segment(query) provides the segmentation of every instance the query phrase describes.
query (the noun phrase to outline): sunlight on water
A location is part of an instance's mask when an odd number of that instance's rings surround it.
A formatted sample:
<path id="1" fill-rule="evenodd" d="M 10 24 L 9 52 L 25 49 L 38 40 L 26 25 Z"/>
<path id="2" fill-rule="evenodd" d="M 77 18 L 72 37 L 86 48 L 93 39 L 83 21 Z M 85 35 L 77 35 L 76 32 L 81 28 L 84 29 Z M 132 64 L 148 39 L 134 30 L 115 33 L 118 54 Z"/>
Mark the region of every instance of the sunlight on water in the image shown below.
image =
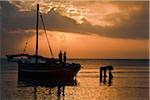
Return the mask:
<path id="1" fill-rule="evenodd" d="M 31 87 L 18 87 L 17 80 L 17 71 L 15 67 L 14 70 L 2 70 L 0 74 L 1 74 L 1 94 L 1 100 L 52 100 L 148 100 L 149 98 L 149 70 L 148 66 L 114 66 L 113 75 L 114 77 L 109 84 L 108 77 L 106 79 L 106 83 L 102 82 L 100 83 L 99 75 L 99 71 L 98 67 L 90 68 L 85 64 L 83 68 L 79 71 L 77 78 L 77 86 L 65 86 L 64 91 L 64 97 L 62 91 L 58 96 L 58 88 L 56 87 L 51 88 L 45 87 L 41 87 L 39 86 L 35 88 L 30 86 Z"/>

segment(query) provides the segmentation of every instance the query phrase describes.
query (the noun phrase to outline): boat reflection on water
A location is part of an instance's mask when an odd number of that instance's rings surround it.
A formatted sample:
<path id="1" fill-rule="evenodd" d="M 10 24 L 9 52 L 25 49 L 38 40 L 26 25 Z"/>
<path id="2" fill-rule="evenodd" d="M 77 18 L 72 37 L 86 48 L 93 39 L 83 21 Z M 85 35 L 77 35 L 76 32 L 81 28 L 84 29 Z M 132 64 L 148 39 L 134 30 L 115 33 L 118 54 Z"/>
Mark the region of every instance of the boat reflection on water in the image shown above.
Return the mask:
<path id="1" fill-rule="evenodd" d="M 44 95 L 46 99 L 47 98 L 52 99 L 61 100 L 63 99 L 64 100 L 65 94 L 65 87 L 68 86 L 75 86 L 79 85 L 77 83 L 76 77 L 73 81 L 67 80 L 69 81 L 64 80 L 66 81 L 59 80 L 55 81 L 48 80 L 46 81 L 36 81 L 22 80 L 24 79 L 18 80 L 18 88 L 20 88 L 20 91 L 24 91 L 25 90 L 21 88 L 32 88 L 31 91 L 32 89 L 32 94 L 30 94 L 34 99 L 35 100 L 41 99 L 45 98 L 43 97 Z"/>

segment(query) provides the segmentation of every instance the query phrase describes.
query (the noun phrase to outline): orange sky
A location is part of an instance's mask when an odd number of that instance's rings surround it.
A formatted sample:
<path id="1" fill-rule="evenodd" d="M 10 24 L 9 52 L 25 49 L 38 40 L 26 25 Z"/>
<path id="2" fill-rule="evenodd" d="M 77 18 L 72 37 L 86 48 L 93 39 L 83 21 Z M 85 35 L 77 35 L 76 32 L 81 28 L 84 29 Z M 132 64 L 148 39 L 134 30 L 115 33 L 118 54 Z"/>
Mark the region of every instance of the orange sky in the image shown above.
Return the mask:
<path id="1" fill-rule="evenodd" d="M 148 52 L 149 40 L 141 40 L 123 39 L 116 39 L 112 38 L 102 37 L 95 35 L 85 35 L 70 33 L 61 32 L 53 31 L 48 31 L 50 41 L 53 51 L 55 57 L 57 57 L 59 52 L 59 50 L 66 51 L 67 51 L 67 53 L 68 57 L 73 58 L 148 58 Z M 44 56 L 51 57 L 46 39 L 45 35 L 43 33 L 39 38 L 39 54 Z M 35 38 L 34 36 L 28 39 L 27 51 L 26 52 L 33 54 L 35 50 Z M 22 52 L 23 49 L 25 45 L 25 40 L 20 46 L 18 49 L 18 52 Z M 19 49 L 20 47 L 20 51 Z"/>
<path id="2" fill-rule="evenodd" d="M 56 2 L 44 2 L 43 0 L 40 2 L 41 6 L 41 12 L 46 13 L 48 16 L 45 23 L 53 23 L 55 24 L 46 24 L 47 31 L 55 57 L 57 57 L 59 50 L 67 51 L 67 56 L 71 58 L 149 58 L 149 44 L 150 42 L 148 36 L 149 25 L 148 24 L 148 9 L 149 7 L 148 2 L 135 2 L 127 1 L 121 2 L 117 1 L 115 2 L 85 1 L 77 1 L 64 3 Z M 26 41 L 28 41 L 27 50 L 26 52 L 29 53 L 34 54 L 35 48 L 35 37 L 33 29 L 21 28 L 19 30 L 17 25 L 17 27 L 7 32 L 9 33 L 7 37 L 8 39 L 2 41 L 6 42 L 6 47 L 4 46 L 2 51 L 4 55 L 12 53 L 22 53 Z M 15 7 L 17 7 L 18 13 L 26 13 L 31 11 L 36 8 L 36 4 L 34 1 L 13 1 L 8 2 Z M 45 56 L 50 57 L 48 46 L 46 42 L 46 39 L 42 30 L 40 30 L 39 45 L 39 54 Z M 55 7 L 54 11 L 58 13 L 51 13 L 53 14 L 57 14 L 55 22 L 52 21 L 48 22 L 51 15 L 48 13 Z M 8 49 L 10 46 L 12 41 L 15 39 L 14 36 L 21 36 L 18 38 L 22 38 L 21 42 L 17 42 L 15 46 Z M 15 20 L 19 16 L 13 16 Z M 22 23 L 18 21 L 18 25 Z M 18 2 L 23 2 L 19 4 Z M 64 21 L 65 23 L 61 23 Z M 22 35 L 19 33 L 23 33 Z M 32 35 L 28 34 L 32 33 Z M 65 27 L 62 29 L 60 28 Z M 26 6 L 23 5 L 26 4 Z M 28 26 L 23 26 L 26 27 Z"/>

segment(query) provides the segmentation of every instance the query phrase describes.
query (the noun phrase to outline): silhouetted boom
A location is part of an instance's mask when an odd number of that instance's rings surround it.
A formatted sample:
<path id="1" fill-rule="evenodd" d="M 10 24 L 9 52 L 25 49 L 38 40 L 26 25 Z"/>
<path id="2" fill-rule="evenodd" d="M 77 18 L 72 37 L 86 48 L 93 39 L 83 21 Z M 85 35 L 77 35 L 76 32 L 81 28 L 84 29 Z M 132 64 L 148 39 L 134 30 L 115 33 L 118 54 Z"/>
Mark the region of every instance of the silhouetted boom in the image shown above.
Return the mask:
<path id="1" fill-rule="evenodd" d="M 26 57 L 28 59 L 32 59 L 36 57 L 36 55 L 22 54 L 16 54 L 12 55 L 6 55 L 6 57 L 7 57 L 9 61 L 16 60 L 15 58 L 19 58 L 17 57 L 21 58 Z M 37 55 L 37 56 L 39 59 L 48 61 L 53 59 L 54 60 L 58 61 L 58 59 L 49 58 Z"/>

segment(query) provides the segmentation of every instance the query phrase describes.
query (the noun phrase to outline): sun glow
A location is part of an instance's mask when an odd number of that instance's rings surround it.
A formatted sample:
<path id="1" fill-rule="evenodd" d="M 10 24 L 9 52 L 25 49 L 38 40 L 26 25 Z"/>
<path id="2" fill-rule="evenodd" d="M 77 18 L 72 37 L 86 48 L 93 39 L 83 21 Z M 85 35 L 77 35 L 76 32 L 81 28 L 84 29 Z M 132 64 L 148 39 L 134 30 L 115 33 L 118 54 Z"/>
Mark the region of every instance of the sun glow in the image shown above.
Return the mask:
<path id="1" fill-rule="evenodd" d="M 130 17 L 129 16 L 138 12 L 141 10 L 141 5 L 132 5 L 132 7 L 130 3 L 121 3 L 119 4 L 115 2 L 103 2 L 105 1 L 97 2 L 99 1 L 93 2 L 85 2 L 81 1 L 59 0 L 51 0 L 47 1 L 43 0 L 39 0 L 38 2 L 40 5 L 40 12 L 43 13 L 48 13 L 52 10 L 53 10 L 59 13 L 63 16 L 65 16 L 74 20 L 79 24 L 83 24 L 85 20 L 91 24 L 94 25 L 98 25 L 103 27 L 110 26 L 115 26 L 120 24 L 123 23 L 123 20 L 127 21 Z M 15 6 L 19 8 L 20 11 L 30 11 L 36 8 L 37 1 L 18 1 L 10 0 L 10 3 L 14 4 Z"/>
<path id="2" fill-rule="evenodd" d="M 83 22 L 84 17 L 85 19 L 86 13 L 86 9 L 82 9 L 81 7 L 76 7 L 72 5 L 72 2 L 68 1 L 62 1 L 64 0 L 60 1 L 62 0 L 58 1 L 50 1 L 52 0 L 48 1 L 41 0 L 37 2 L 40 4 L 40 12 L 42 13 L 46 13 L 46 14 L 50 12 L 52 10 L 53 10 L 63 15 L 64 16 L 68 17 L 75 20 L 78 24 L 82 24 Z M 20 11 L 30 11 L 36 8 L 37 1 L 18 1 L 10 0 L 10 3 L 14 4 L 17 8 L 19 8 Z"/>
<path id="3" fill-rule="evenodd" d="M 83 1 L 83 2 L 75 0 L 71 1 L 67 0 L 48 0 L 50 1 L 43 0 L 39 0 L 40 6 L 40 12 L 44 13 L 45 17 L 44 18 L 45 24 L 49 38 L 55 57 L 57 57 L 59 50 L 67 51 L 67 57 L 82 58 L 128 58 L 148 58 L 149 48 L 148 49 L 149 44 L 148 35 L 148 2 L 114 2 L 87 1 Z M 3 23 L 5 32 L 3 34 L 4 38 L 3 41 L 5 49 L 3 49 L 3 54 L 12 53 L 18 53 L 22 52 L 25 46 L 26 41 L 28 41 L 27 49 L 26 52 L 31 54 L 35 54 L 35 25 L 33 28 L 31 25 L 31 18 L 32 14 L 31 13 L 35 12 L 37 2 L 32 0 L 28 1 L 22 0 L 23 1 L 10 0 L 8 4 L 12 6 L 2 6 L 3 8 L 10 7 L 12 10 L 7 9 L 3 12 L 8 11 L 8 14 L 6 13 L 3 14 Z M 39 30 L 39 50 L 39 54 L 49 57 L 51 56 L 48 47 L 47 43 L 46 38 L 43 30 Z M 51 13 L 51 11 L 55 11 L 57 13 Z M 15 44 L 12 47 L 12 42 Z M 39 25 L 39 29 L 42 27 Z"/>
<path id="4" fill-rule="evenodd" d="M 66 51 L 67 53 L 67 57 L 72 58 L 90 58 L 104 58 L 109 56 L 111 58 L 115 57 L 118 58 L 126 58 L 139 57 L 144 58 L 142 57 L 147 57 L 148 53 L 148 44 L 147 40 L 140 40 L 142 41 L 137 40 L 133 40 L 117 39 L 101 37 L 99 37 L 96 35 L 84 35 L 72 33 L 68 33 L 55 31 L 47 31 L 49 39 L 54 55 L 54 57 L 58 57 L 59 50 L 62 50 L 62 52 Z M 41 33 L 39 37 L 39 54 L 47 57 L 51 57 L 46 39 L 45 35 Z M 35 38 L 34 36 L 31 38 L 29 38 L 29 44 L 28 44 L 26 52 L 32 54 L 34 54 L 35 49 L 34 44 L 35 46 Z M 25 42 L 21 45 L 22 47 L 20 48 L 23 48 L 25 44 Z M 40 30 L 41 32 L 43 31 L 41 30 Z"/>

